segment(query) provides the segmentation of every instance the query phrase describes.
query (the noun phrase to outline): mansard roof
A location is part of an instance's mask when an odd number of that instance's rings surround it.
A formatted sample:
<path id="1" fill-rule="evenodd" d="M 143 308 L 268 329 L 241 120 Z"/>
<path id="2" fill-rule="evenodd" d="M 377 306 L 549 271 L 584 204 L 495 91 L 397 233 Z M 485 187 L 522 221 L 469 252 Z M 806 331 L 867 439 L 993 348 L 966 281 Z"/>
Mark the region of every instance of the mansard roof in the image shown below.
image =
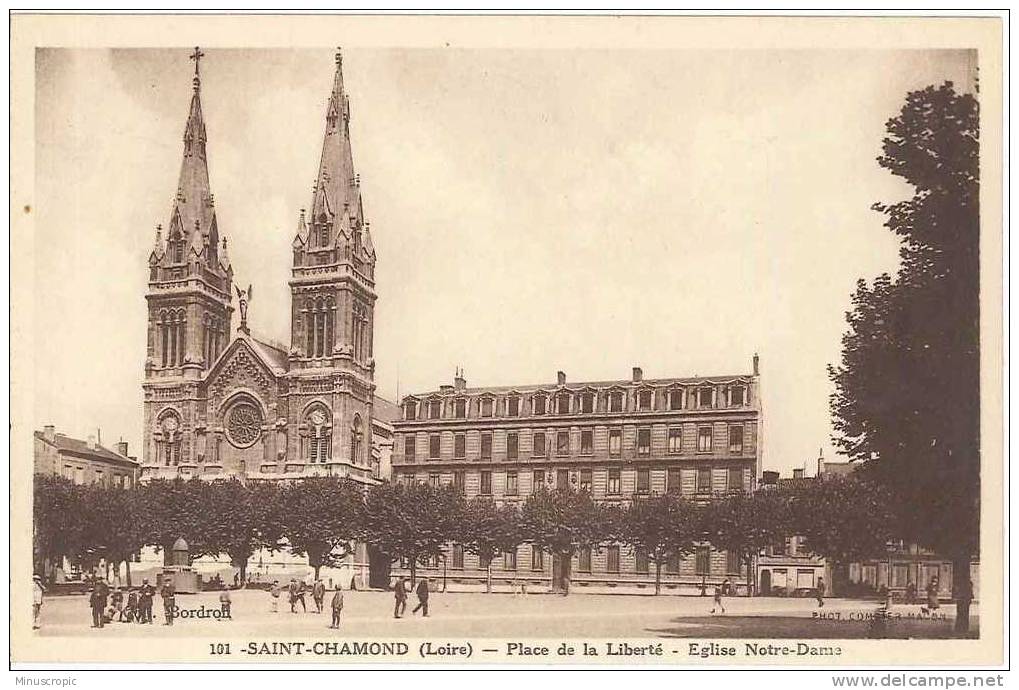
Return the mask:
<path id="1" fill-rule="evenodd" d="M 635 382 L 630 379 L 574 382 L 563 385 L 554 383 L 502 386 L 476 387 L 453 391 L 431 390 L 404 397 L 423 398 L 435 395 L 470 395 L 519 393 L 523 394 L 539 392 L 553 394 L 561 390 L 576 392 L 588 389 L 607 389 L 653 387 L 713 385 L 722 385 L 734 383 L 748 384 L 753 378 L 751 374 L 731 374 L 733 375 L 703 376 L 651 379 L 645 379 Z"/>

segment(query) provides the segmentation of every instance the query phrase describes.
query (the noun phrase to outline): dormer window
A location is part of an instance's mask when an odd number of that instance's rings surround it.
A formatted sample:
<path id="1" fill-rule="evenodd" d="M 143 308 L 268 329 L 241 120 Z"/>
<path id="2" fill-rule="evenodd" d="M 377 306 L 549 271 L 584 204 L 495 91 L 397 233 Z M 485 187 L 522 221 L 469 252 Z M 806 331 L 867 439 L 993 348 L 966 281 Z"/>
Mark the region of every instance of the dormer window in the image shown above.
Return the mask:
<path id="1" fill-rule="evenodd" d="M 545 394 L 535 394 L 532 399 L 532 404 L 533 414 L 538 415 L 542 415 L 546 414 L 546 403 L 547 399 Z"/>
<path id="2" fill-rule="evenodd" d="M 429 415 L 429 419 L 439 419 L 441 416 L 441 400 L 431 400 L 428 407 Z"/>
<path id="3" fill-rule="evenodd" d="M 466 417 L 466 399 L 462 398 L 457 398 L 454 404 L 455 414 L 455 418 L 462 419 Z"/>
<path id="4" fill-rule="evenodd" d="M 609 410 L 612 412 L 623 412 L 623 393 L 617 391 L 609 394 Z"/>
<path id="5" fill-rule="evenodd" d="M 637 400 L 638 402 L 638 409 L 642 411 L 647 411 L 651 409 L 652 403 L 652 391 L 645 389 L 638 392 Z"/>
<path id="6" fill-rule="evenodd" d="M 740 385 L 734 385 L 729 387 L 729 406 L 743 406 L 745 403 L 746 390 L 744 386 Z"/>
<path id="7" fill-rule="evenodd" d="M 678 388 L 669 391 L 668 395 L 669 397 L 669 410 L 681 410 L 683 401 L 683 390 Z"/>
<path id="8" fill-rule="evenodd" d="M 570 406 L 571 394 L 563 392 L 557 396 L 558 414 L 569 414 L 570 410 Z"/>
<path id="9" fill-rule="evenodd" d="M 480 417 L 493 417 L 493 399 L 489 397 L 481 398 L 480 405 Z"/>
<path id="10" fill-rule="evenodd" d="M 581 396 L 581 412 L 586 414 L 594 412 L 594 393 L 583 393 Z"/>
<path id="11" fill-rule="evenodd" d="M 513 395 L 507 398 L 507 416 L 518 416 L 519 414 L 520 400 L 519 396 Z"/>
<path id="12" fill-rule="evenodd" d="M 702 387 L 697 390 L 697 408 L 709 408 L 713 407 L 713 389 L 709 387 Z"/>
<path id="13" fill-rule="evenodd" d="M 409 401 L 404 404 L 404 416 L 405 420 L 410 421 L 416 420 L 417 406 L 416 402 Z"/>

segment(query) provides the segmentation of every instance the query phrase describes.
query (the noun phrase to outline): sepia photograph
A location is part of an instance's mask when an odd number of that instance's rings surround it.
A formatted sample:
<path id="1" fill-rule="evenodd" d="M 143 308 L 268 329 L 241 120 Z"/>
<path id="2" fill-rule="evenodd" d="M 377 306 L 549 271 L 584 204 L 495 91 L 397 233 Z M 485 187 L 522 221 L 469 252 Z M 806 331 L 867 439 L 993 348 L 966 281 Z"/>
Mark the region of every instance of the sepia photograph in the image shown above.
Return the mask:
<path id="1" fill-rule="evenodd" d="M 35 16 L 12 20 L 12 131 L 28 133 L 11 156 L 11 662 L 263 664 L 740 665 L 995 664 L 1004 661 L 1002 324 L 1001 19 L 723 18 Z"/>

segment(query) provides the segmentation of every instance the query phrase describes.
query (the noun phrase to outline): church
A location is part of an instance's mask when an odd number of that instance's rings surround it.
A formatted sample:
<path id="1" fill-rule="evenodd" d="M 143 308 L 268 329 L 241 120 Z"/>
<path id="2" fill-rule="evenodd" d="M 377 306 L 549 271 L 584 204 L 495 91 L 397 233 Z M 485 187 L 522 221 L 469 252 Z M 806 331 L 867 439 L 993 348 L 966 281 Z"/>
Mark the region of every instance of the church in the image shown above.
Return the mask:
<path id="1" fill-rule="evenodd" d="M 350 106 L 343 84 L 342 55 L 337 51 L 316 183 L 308 212 L 301 210 L 292 244 L 290 346 L 256 336 L 246 314 L 254 291 L 237 283 L 229 256 L 227 228 L 220 228 L 209 177 L 207 133 L 201 103 L 200 49 L 190 55 L 195 64 L 193 91 L 183 137 L 183 160 L 167 226 L 157 226 L 154 246 L 148 259 L 147 346 L 144 368 L 144 416 L 142 481 L 173 477 L 213 479 L 232 476 L 247 480 L 281 480 L 320 475 L 342 476 L 369 485 L 387 476 L 396 406 L 375 394 L 373 336 L 376 295 L 374 279 L 376 255 L 362 203 L 359 177 L 354 170 L 349 128 Z"/>

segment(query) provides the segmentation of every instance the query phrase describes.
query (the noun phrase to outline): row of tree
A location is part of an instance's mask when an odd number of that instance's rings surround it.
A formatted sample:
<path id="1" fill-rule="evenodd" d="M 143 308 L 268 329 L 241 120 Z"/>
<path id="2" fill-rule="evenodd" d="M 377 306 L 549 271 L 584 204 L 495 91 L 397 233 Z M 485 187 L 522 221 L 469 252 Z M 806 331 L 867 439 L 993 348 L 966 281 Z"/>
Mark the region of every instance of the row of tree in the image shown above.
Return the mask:
<path id="1" fill-rule="evenodd" d="M 383 483 L 365 490 L 359 484 L 333 477 L 314 477 L 286 483 L 244 483 L 240 481 L 158 480 L 131 489 L 75 485 L 59 476 L 35 476 L 35 541 L 37 565 L 66 557 L 89 565 L 102 559 L 118 568 L 138 551 L 148 545 L 168 554 L 178 537 L 187 540 L 191 557 L 228 555 L 243 580 L 249 559 L 259 550 L 284 551 L 307 558 L 317 577 L 321 567 L 335 565 L 352 553 L 357 542 L 367 543 L 392 560 L 408 562 L 413 580 L 419 564 L 440 556 L 447 544 L 456 543 L 485 563 L 528 542 L 561 559 L 567 579 L 570 559 L 581 549 L 597 550 L 608 544 L 624 544 L 655 565 L 657 594 L 663 566 L 706 543 L 737 555 L 751 583 L 753 558 L 764 549 L 794 535 L 803 536 L 807 550 L 841 564 L 882 555 L 893 532 L 883 493 L 852 478 L 817 481 L 795 490 L 773 489 L 750 494 L 738 493 L 697 504 L 674 494 L 637 498 L 620 506 L 596 502 L 588 493 L 569 490 L 540 491 L 519 504 L 498 504 L 489 497 L 465 498 L 451 486 Z"/>

